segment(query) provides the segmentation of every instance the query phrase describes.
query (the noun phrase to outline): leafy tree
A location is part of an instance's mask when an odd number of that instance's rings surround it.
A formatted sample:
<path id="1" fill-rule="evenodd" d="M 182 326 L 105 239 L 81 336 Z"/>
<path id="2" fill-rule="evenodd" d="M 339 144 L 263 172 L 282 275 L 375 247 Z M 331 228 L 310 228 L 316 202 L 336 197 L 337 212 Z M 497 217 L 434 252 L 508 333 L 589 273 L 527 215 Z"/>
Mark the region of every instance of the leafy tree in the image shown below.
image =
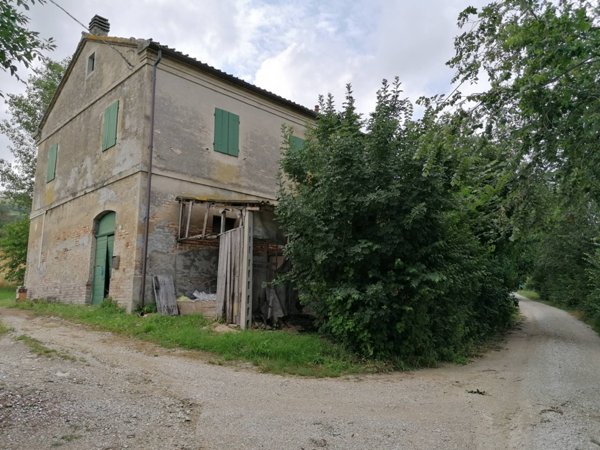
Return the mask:
<path id="1" fill-rule="evenodd" d="M 597 22 L 600 12 L 599 3 L 580 0 L 543 1 L 525 0 L 502 0 L 493 2 L 479 10 L 469 7 L 459 17 L 459 25 L 468 29 L 455 40 L 456 55 L 449 63 L 458 71 L 454 81 L 467 82 L 476 80 L 483 75 L 489 80 L 490 88 L 468 97 L 463 106 L 466 115 L 480 127 L 480 135 L 489 138 L 509 163 L 509 171 L 499 171 L 498 175 L 513 176 L 513 187 L 503 202 L 512 231 L 510 239 L 528 242 L 519 250 L 530 255 L 520 269 L 528 269 L 535 285 L 545 297 L 559 303 L 576 306 L 595 301 L 590 299 L 595 287 L 591 273 L 598 273 L 594 243 L 600 235 L 599 207 L 600 189 L 600 154 L 597 150 L 600 134 L 600 92 L 598 86 L 600 67 L 600 29 Z"/>
<path id="2" fill-rule="evenodd" d="M 0 233 L 0 269 L 4 273 L 6 280 L 14 282 L 18 284 L 23 284 L 24 279 L 29 229 L 29 219 L 27 217 L 14 222 L 4 225 Z"/>
<path id="3" fill-rule="evenodd" d="M 502 137 L 509 138 L 515 154 L 529 171 L 540 170 L 554 175 L 557 182 L 567 183 L 577 186 L 580 190 L 591 191 L 597 199 L 600 194 L 600 153 L 596 150 L 600 132 L 600 93 L 598 81 L 600 70 L 600 29 L 595 21 L 600 14 L 600 6 L 582 0 L 566 1 L 503 0 L 490 3 L 479 11 L 472 7 L 465 10 L 459 17 L 459 25 L 470 29 L 455 39 L 456 56 L 448 63 L 458 71 L 455 79 L 463 82 L 475 80 L 483 73 L 490 80 L 490 89 L 468 98 L 478 105 L 469 111 L 477 115 L 486 126 L 509 131 Z"/>
<path id="4" fill-rule="evenodd" d="M 0 67 L 19 79 L 17 64 L 22 64 L 28 69 L 34 61 L 42 58 L 42 52 L 46 50 L 51 50 L 55 48 L 52 38 L 46 40 L 39 37 L 39 33 L 28 29 L 27 27 L 29 20 L 27 16 L 18 9 L 22 8 L 28 11 L 30 4 L 34 5 L 36 0 L 0 0 Z M 39 4 L 43 4 L 45 0 L 37 0 Z"/>
<path id="5" fill-rule="evenodd" d="M 0 182 L 4 188 L 6 197 L 15 204 L 29 209 L 31 202 L 35 172 L 37 152 L 35 138 L 40 122 L 52 98 L 68 64 L 68 59 L 58 63 L 49 59 L 44 59 L 44 65 L 36 69 L 28 79 L 25 94 L 8 94 L 6 97 L 10 118 L 3 120 L 0 124 L 0 132 L 6 135 L 10 142 L 10 150 L 14 158 L 13 162 L 0 158 Z"/>
<path id="6" fill-rule="evenodd" d="M 342 111 L 336 111 L 331 97 L 321 103 L 320 113 L 315 126 L 309 131 L 305 145 L 301 150 L 290 145 L 282 160 L 282 187 L 279 200 L 278 219 L 288 234 L 287 256 L 291 259 L 293 268 L 289 275 L 299 288 L 301 300 L 317 313 L 321 330 L 364 355 L 394 357 L 411 364 L 432 364 L 441 359 L 453 359 L 464 355 L 472 343 L 492 331 L 505 327 L 509 323 L 512 309 L 502 277 L 498 276 L 486 249 L 482 247 L 464 220 L 463 202 L 453 185 L 456 169 L 454 157 L 447 152 L 446 143 L 438 139 L 440 129 L 433 113 L 418 121 L 412 121 L 412 105 L 402 97 L 398 80 L 390 86 L 385 80 L 378 93 L 375 111 L 364 121 L 356 112 L 350 88 Z"/>

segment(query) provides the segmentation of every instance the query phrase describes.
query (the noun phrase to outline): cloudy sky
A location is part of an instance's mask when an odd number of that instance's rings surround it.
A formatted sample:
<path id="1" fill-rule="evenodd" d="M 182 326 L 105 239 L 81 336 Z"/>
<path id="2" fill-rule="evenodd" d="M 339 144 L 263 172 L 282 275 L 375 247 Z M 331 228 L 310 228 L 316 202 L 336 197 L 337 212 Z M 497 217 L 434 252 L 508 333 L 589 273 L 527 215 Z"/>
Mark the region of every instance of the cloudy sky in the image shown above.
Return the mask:
<path id="1" fill-rule="evenodd" d="M 311 108 L 316 104 L 317 95 L 331 92 L 341 103 L 347 82 L 352 83 L 359 110 L 368 113 L 374 104 L 375 93 L 383 78 L 392 79 L 398 75 L 409 98 L 449 92 L 452 73 L 444 64 L 453 54 L 453 37 L 457 35 L 456 19 L 459 12 L 470 5 L 479 6 L 486 0 L 174 0 L 53 0 L 86 26 L 95 13 L 108 19 L 111 27 L 110 36 L 151 38 L 252 83 Z M 57 49 L 48 55 L 55 59 L 61 59 L 73 54 L 84 28 L 49 0 L 45 4 L 33 6 L 28 14 L 31 18 L 30 27 L 40 32 L 43 37 L 54 37 Z M 20 92 L 25 88 L 5 73 L 0 72 L 0 87 L 5 92 Z M 6 138 L 0 137 L 0 157 L 8 157 Z M 4 105 L 0 105 L 0 118 L 6 117 Z"/>

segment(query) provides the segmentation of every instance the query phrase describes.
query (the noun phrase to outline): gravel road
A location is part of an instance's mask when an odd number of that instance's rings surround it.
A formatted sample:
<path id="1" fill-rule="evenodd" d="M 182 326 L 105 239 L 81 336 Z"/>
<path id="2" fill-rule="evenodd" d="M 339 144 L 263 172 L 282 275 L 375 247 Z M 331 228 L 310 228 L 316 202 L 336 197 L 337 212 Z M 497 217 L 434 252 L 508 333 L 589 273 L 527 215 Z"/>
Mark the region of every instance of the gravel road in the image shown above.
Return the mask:
<path id="1" fill-rule="evenodd" d="M 524 321 L 496 348 L 468 365 L 390 374 L 346 377 L 337 379 L 309 379 L 261 374 L 246 366 L 227 367 L 210 364 L 210 356 L 160 348 L 69 323 L 56 318 L 34 317 L 20 310 L 0 310 L 0 319 L 14 330 L 0 338 L 0 449 L 306 449 L 600 449 L 600 339 L 591 329 L 564 312 L 542 304 L 519 299 Z M 16 337 L 22 335 L 32 336 L 63 355 L 51 358 L 36 356 Z"/>

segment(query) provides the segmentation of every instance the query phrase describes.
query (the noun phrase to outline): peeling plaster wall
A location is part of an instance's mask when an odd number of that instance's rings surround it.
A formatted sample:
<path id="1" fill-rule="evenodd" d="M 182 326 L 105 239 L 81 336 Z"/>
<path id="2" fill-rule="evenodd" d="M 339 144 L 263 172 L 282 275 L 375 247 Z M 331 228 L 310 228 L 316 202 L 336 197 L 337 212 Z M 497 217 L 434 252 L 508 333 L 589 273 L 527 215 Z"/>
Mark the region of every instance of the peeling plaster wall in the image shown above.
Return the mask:
<path id="1" fill-rule="evenodd" d="M 92 270 L 95 253 L 94 219 L 103 211 L 116 211 L 114 254 L 121 257 L 119 269 L 112 272 L 109 295 L 129 310 L 139 296 L 140 282 L 141 242 L 140 238 L 143 228 L 141 214 L 142 189 L 146 176 L 141 170 L 148 144 L 151 66 L 139 63 L 134 69 L 129 69 L 119 54 L 108 46 L 91 41 L 86 43 L 73 65 L 60 94 L 48 115 L 40 136 L 33 200 L 25 285 L 30 298 L 51 298 L 73 303 L 89 303 L 91 299 Z M 102 129 L 105 109 L 115 100 L 119 101 L 116 145 L 105 151 L 101 151 Z M 55 179 L 47 183 L 48 148 L 58 143 L 58 149 Z M 96 51 L 96 71 L 86 76 L 87 55 Z M 119 50 L 134 63 L 140 62 L 137 50 L 124 47 Z"/>
<path id="2" fill-rule="evenodd" d="M 38 149 L 38 157 L 32 209 L 33 213 L 100 187 L 106 183 L 135 172 L 141 170 L 143 154 L 147 145 L 148 127 L 148 117 L 142 113 L 149 107 L 149 85 L 150 69 L 146 67 L 129 75 L 125 82 L 119 84 L 97 100 L 81 99 L 83 103 L 58 101 L 54 106 L 42 131 Z M 105 109 L 116 100 L 120 101 L 117 126 L 117 145 L 104 151 L 101 150 L 103 120 Z M 46 183 L 46 175 L 48 160 L 48 149 L 54 144 L 58 144 L 58 149 L 55 180 Z M 72 73 L 85 73 L 84 61 L 75 61 Z M 78 78 L 74 76 L 73 80 L 69 79 L 63 88 L 63 96 L 69 91 Z M 64 119 L 65 114 L 76 114 L 72 118 Z M 119 60 L 113 60 L 111 64 L 118 65 Z"/>
<path id="3" fill-rule="evenodd" d="M 30 235 L 30 244 L 27 259 L 26 284 L 29 298 L 55 299 L 71 303 L 91 303 L 92 264 L 95 250 L 95 239 L 94 220 L 104 211 L 116 211 L 116 224 L 114 244 L 114 254 L 120 257 L 119 269 L 113 269 L 111 275 L 110 296 L 124 306 L 130 307 L 131 299 L 136 289 L 135 269 L 139 259 L 139 248 L 136 238 L 139 228 L 138 213 L 137 209 L 142 179 L 141 173 L 121 180 L 49 210 L 33 218 L 31 222 Z"/>
<path id="4" fill-rule="evenodd" d="M 232 192 L 239 196 L 246 195 L 275 200 L 278 187 L 277 180 L 282 143 L 282 125 L 292 126 L 296 136 L 303 137 L 307 118 L 247 91 L 227 84 L 221 80 L 191 70 L 186 66 L 167 60 L 159 66 L 157 90 L 157 104 L 155 166 L 157 170 L 194 182 Z M 239 155 L 236 157 L 213 151 L 215 107 L 237 114 L 240 120 Z"/>
<path id="5" fill-rule="evenodd" d="M 112 274 L 110 295 L 129 309 L 139 302 L 146 199 L 146 170 L 150 124 L 152 56 L 146 53 L 138 54 L 135 48 L 119 47 L 125 57 L 136 66 L 128 69 L 120 55 L 108 46 L 90 40 L 83 47 L 41 132 L 33 204 L 26 284 L 30 297 L 54 298 L 75 303 L 89 302 L 91 297 L 92 265 L 95 250 L 94 219 L 105 210 L 116 211 L 115 255 L 121 256 L 120 268 Z M 218 239 L 209 244 L 177 243 L 179 211 L 178 195 L 236 200 L 276 200 L 277 174 L 282 141 L 282 124 L 293 127 L 295 136 L 303 137 L 307 116 L 256 94 L 168 58 L 163 58 L 158 68 L 153 169 L 145 303 L 153 302 L 152 274 L 172 274 L 178 295 L 195 290 L 215 292 L 218 266 Z M 240 116 L 240 152 L 238 158 L 213 151 L 215 106 Z M 105 108 L 119 99 L 117 146 L 101 152 L 102 124 Z M 59 146 L 55 180 L 46 183 L 47 151 L 53 143 Z M 86 74 L 87 57 L 96 52 L 97 71 L 90 75 Z M 257 231 L 263 234 L 273 234 L 272 225 L 257 223 Z"/>
<path id="6" fill-rule="evenodd" d="M 201 197 L 227 200 L 276 200 L 278 186 L 277 177 L 282 144 L 282 125 L 292 126 L 295 135 L 303 138 L 307 117 L 263 98 L 258 95 L 230 85 L 217 78 L 198 72 L 183 64 L 166 59 L 158 66 L 156 126 L 148 268 L 149 275 L 162 274 L 173 275 L 177 295 L 197 289 L 201 291 L 216 292 L 218 261 L 218 239 L 211 243 L 177 243 L 179 203 L 175 200 L 177 196 Z M 238 115 L 240 119 L 240 151 L 237 157 L 213 151 L 215 108 L 223 109 Z M 256 227 L 260 235 L 275 234 L 273 224 L 262 226 L 259 220 Z M 192 232 L 199 233 L 201 213 L 197 211 L 192 222 Z M 263 271 L 257 261 L 257 272 Z M 255 293 L 259 292 L 261 286 L 255 286 Z M 152 288 L 147 280 L 147 290 Z"/>
<path id="7" fill-rule="evenodd" d="M 152 204 L 150 217 L 148 275 L 171 275 L 174 280 L 177 296 L 195 290 L 216 293 L 219 240 L 198 242 L 177 242 L 179 211 L 179 202 L 175 199 L 182 192 L 193 193 L 194 196 L 235 200 L 257 200 L 253 197 L 244 196 L 228 191 L 215 189 L 198 184 L 155 175 L 153 179 Z M 255 237 L 266 239 L 284 239 L 274 225 L 272 212 L 255 213 Z M 201 229 L 204 211 L 199 204 L 194 209 L 191 231 L 198 234 Z M 260 271 L 263 264 L 257 261 L 255 267 Z M 150 276 L 147 285 L 147 289 L 152 289 Z M 254 289 L 258 295 L 260 285 Z"/>

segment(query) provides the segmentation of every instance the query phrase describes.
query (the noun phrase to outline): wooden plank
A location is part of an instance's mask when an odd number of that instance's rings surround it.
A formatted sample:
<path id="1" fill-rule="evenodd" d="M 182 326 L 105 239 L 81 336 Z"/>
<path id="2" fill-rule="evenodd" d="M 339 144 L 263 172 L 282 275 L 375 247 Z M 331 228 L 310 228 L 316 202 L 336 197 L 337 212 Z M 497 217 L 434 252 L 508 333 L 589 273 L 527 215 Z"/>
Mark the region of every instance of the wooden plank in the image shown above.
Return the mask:
<path id="1" fill-rule="evenodd" d="M 153 285 L 157 310 L 160 314 L 169 315 L 178 315 L 178 309 L 177 305 L 174 285 L 172 276 L 168 275 L 155 275 L 153 278 Z"/>
<path id="2" fill-rule="evenodd" d="M 186 224 L 185 235 L 186 239 L 189 235 L 190 224 L 192 213 L 193 202 L 191 201 L 189 202 L 188 203 L 188 210 Z"/>
<path id="3" fill-rule="evenodd" d="M 217 273 L 217 284 L 216 315 L 216 319 L 225 319 L 226 292 L 226 282 L 227 278 L 226 269 L 227 264 L 226 243 L 226 236 L 221 236 L 219 244 L 218 275 Z"/>
<path id="4" fill-rule="evenodd" d="M 240 324 L 240 309 L 241 289 L 240 276 L 242 241 L 243 231 L 241 228 L 236 228 L 220 235 L 219 258 L 217 284 L 217 313 L 219 317 L 223 317 L 226 323 L 233 323 Z"/>
<path id="5" fill-rule="evenodd" d="M 205 237 L 206 236 L 206 232 L 208 217 L 211 206 L 211 204 L 207 202 L 206 206 L 202 232 L 201 237 Z"/>
<path id="6" fill-rule="evenodd" d="M 181 239 L 182 237 L 181 233 L 182 229 L 183 213 L 183 202 L 180 201 L 179 204 L 179 213 L 178 232 L 178 239 Z"/>
<path id="7" fill-rule="evenodd" d="M 240 256 L 241 245 L 239 237 L 239 227 L 234 234 L 232 232 L 232 257 L 231 274 L 233 282 L 232 285 L 232 323 L 239 324 L 240 310 L 240 266 L 241 254 Z"/>
<path id="8" fill-rule="evenodd" d="M 240 267 L 239 271 L 240 277 L 240 317 L 239 322 L 241 329 L 245 329 L 250 328 L 252 319 L 252 290 L 253 256 L 253 212 L 245 208 L 243 214 L 243 224 L 240 242 Z"/>

